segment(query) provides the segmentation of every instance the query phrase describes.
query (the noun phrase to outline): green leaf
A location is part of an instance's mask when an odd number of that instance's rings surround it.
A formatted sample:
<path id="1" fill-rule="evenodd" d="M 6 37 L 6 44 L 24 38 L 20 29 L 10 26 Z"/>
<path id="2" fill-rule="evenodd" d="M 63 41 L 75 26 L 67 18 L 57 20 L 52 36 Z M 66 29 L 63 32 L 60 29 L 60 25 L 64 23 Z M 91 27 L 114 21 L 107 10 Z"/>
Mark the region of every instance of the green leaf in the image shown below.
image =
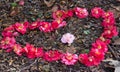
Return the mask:
<path id="1" fill-rule="evenodd" d="M 17 5 L 17 3 L 13 2 L 15 3 L 11 3 L 12 8 L 13 7 L 16 7 Z"/>

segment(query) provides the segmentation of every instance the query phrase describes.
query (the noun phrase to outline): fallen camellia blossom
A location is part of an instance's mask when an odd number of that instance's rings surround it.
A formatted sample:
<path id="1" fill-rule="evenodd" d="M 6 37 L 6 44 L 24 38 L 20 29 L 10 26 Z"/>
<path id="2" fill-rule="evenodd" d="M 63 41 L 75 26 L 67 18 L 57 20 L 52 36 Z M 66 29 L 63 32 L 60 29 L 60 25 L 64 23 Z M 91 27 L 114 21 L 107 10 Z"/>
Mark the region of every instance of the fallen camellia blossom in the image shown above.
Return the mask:
<path id="1" fill-rule="evenodd" d="M 110 39 L 107 39 L 102 36 L 97 39 L 99 42 L 99 40 L 103 42 L 107 45 L 111 42 Z"/>
<path id="2" fill-rule="evenodd" d="M 105 27 L 111 26 L 115 25 L 115 18 L 113 17 L 107 17 L 106 19 L 105 17 L 102 23 L 102 26 Z"/>
<path id="3" fill-rule="evenodd" d="M 69 11 L 65 11 L 66 17 L 72 17 L 73 15 L 73 10 L 67 10 Z"/>
<path id="4" fill-rule="evenodd" d="M 96 18 L 100 18 L 103 14 L 104 13 L 103 9 L 102 9 L 99 7 L 94 7 L 91 11 L 91 15 Z"/>
<path id="5" fill-rule="evenodd" d="M 108 38 L 112 38 L 113 36 L 117 36 L 118 34 L 116 26 L 112 26 L 104 28 L 104 32 L 102 34 L 103 37 Z"/>
<path id="6" fill-rule="evenodd" d="M 48 32 L 52 31 L 51 23 L 47 22 L 40 22 L 39 30 L 44 32 Z"/>
<path id="7" fill-rule="evenodd" d="M 107 52 L 108 50 L 106 43 L 102 42 L 104 41 L 96 40 L 96 42 L 92 44 L 92 47 L 96 49 L 98 49 L 103 52 Z"/>
<path id="8" fill-rule="evenodd" d="M 28 27 L 29 22 L 20 23 L 16 22 L 14 26 L 17 31 L 23 34 L 25 34 Z"/>
<path id="9" fill-rule="evenodd" d="M 24 0 L 20 0 L 19 3 L 19 5 L 23 6 L 24 4 Z"/>
<path id="10" fill-rule="evenodd" d="M 109 12 L 105 12 L 102 14 L 102 18 L 114 17 L 114 16 L 113 12 L 107 11 Z"/>
<path id="11" fill-rule="evenodd" d="M 80 18 L 84 18 L 88 16 L 88 12 L 86 8 L 82 8 L 76 7 L 74 10 L 75 14 Z"/>
<path id="12" fill-rule="evenodd" d="M 14 37 L 4 37 L 0 42 L 0 48 L 4 49 L 8 49 L 13 47 L 12 46 L 16 43 L 16 41 Z"/>
<path id="13" fill-rule="evenodd" d="M 12 46 L 14 52 L 18 55 L 21 56 L 23 52 L 23 48 L 18 44 L 14 44 L 13 48 Z"/>
<path id="14" fill-rule="evenodd" d="M 16 31 L 15 30 L 13 25 L 10 26 L 6 28 L 2 31 L 2 36 L 5 37 L 10 37 L 19 36 L 19 33 Z"/>
<path id="15" fill-rule="evenodd" d="M 27 57 L 33 59 L 33 58 L 42 57 L 43 55 L 43 49 L 41 48 L 36 48 L 32 45 L 30 44 L 26 44 L 26 46 L 24 48 L 24 52 L 26 53 Z"/>
<path id="16" fill-rule="evenodd" d="M 61 60 L 62 53 L 58 52 L 60 51 L 55 50 L 51 50 L 47 52 L 46 51 L 43 57 L 45 60 L 50 62 L 59 60 L 60 58 Z"/>
<path id="17" fill-rule="evenodd" d="M 104 58 L 105 53 L 101 50 L 96 48 L 91 48 L 89 55 L 92 56 L 96 57 L 95 58 L 98 62 L 103 60 Z"/>
<path id="18" fill-rule="evenodd" d="M 61 10 L 56 10 L 58 11 L 53 12 L 52 17 L 55 19 L 62 18 L 60 19 L 65 19 L 66 17 L 65 11 Z"/>
<path id="19" fill-rule="evenodd" d="M 64 63 L 66 65 L 74 65 L 78 60 L 78 55 L 76 54 L 66 53 L 62 56 L 61 60 L 62 58 L 62 63 Z"/>
<path id="20" fill-rule="evenodd" d="M 59 19 L 55 19 L 52 23 L 52 25 L 51 25 L 53 29 L 55 29 L 66 26 L 66 21 L 62 21 L 64 20 L 60 18 Z"/>
<path id="21" fill-rule="evenodd" d="M 66 43 L 70 44 L 74 42 L 72 41 L 76 38 L 75 37 L 74 35 L 70 33 L 67 33 L 62 36 L 61 41 L 62 43 Z"/>
<path id="22" fill-rule="evenodd" d="M 39 27 L 40 25 L 40 21 L 34 21 L 36 22 L 32 22 L 29 26 L 29 29 L 33 30 L 34 29 Z"/>

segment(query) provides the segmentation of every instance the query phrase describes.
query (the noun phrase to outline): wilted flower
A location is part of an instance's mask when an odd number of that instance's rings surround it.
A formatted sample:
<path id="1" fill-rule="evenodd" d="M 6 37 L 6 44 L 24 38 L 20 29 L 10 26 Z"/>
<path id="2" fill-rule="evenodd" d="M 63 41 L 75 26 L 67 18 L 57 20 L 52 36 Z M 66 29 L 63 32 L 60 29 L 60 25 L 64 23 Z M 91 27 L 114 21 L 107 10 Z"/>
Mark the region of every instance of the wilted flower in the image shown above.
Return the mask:
<path id="1" fill-rule="evenodd" d="M 64 63 L 66 65 L 74 65 L 78 60 L 78 55 L 76 54 L 65 53 L 62 57 L 62 63 Z"/>
<path id="2" fill-rule="evenodd" d="M 48 32 L 52 31 L 51 23 L 47 22 L 40 22 L 39 30 L 43 31 L 44 32 Z"/>
<path id="3" fill-rule="evenodd" d="M 14 26 L 17 31 L 23 34 L 27 33 L 26 32 L 26 28 L 27 29 L 29 23 L 28 22 L 20 23 L 16 22 Z"/>
<path id="4" fill-rule="evenodd" d="M 29 29 L 33 30 L 34 29 L 39 27 L 40 26 L 40 22 L 38 21 L 34 21 L 36 22 L 32 22 L 29 26 Z"/>
<path id="5" fill-rule="evenodd" d="M 43 57 L 45 60 L 50 62 L 59 60 L 60 58 L 61 60 L 62 53 L 58 52 L 60 51 L 54 50 L 53 51 L 51 50 L 47 52 L 46 51 Z"/>
<path id="6" fill-rule="evenodd" d="M 110 26 L 105 28 L 104 27 L 104 32 L 102 34 L 103 37 L 108 38 L 112 38 L 113 36 L 117 36 L 118 34 L 116 26 Z"/>
<path id="7" fill-rule="evenodd" d="M 62 36 L 61 41 L 62 43 L 66 43 L 70 44 L 74 42 L 72 41 L 76 38 L 75 37 L 74 35 L 70 33 L 67 33 Z"/>
<path id="8" fill-rule="evenodd" d="M 0 48 L 4 49 L 8 49 L 12 47 L 16 42 L 14 37 L 4 37 L 0 42 Z"/>
<path id="9" fill-rule="evenodd" d="M 52 26 L 53 29 L 55 29 L 66 26 L 66 21 L 62 21 L 64 20 L 60 18 L 58 19 L 57 19 L 53 21 L 51 26 Z"/>
<path id="10" fill-rule="evenodd" d="M 86 8 L 82 8 L 76 7 L 74 10 L 76 15 L 80 18 L 84 18 L 88 16 L 88 12 Z"/>
<path id="11" fill-rule="evenodd" d="M 66 16 L 65 11 L 61 10 L 57 10 L 56 12 L 53 12 L 52 17 L 55 19 L 62 18 L 63 20 Z"/>
<path id="12" fill-rule="evenodd" d="M 92 47 L 96 49 L 98 49 L 103 52 L 107 52 L 108 50 L 106 43 L 102 42 L 104 41 L 96 40 L 96 42 L 92 44 Z"/>
<path id="13" fill-rule="evenodd" d="M 113 17 L 108 17 L 104 19 L 102 23 L 102 26 L 106 27 L 111 26 L 113 26 L 115 23 L 115 18 Z"/>
<path id="14" fill-rule="evenodd" d="M 14 44 L 13 48 L 12 46 L 14 52 L 18 55 L 21 56 L 23 52 L 23 48 L 18 44 Z"/>
<path id="15" fill-rule="evenodd" d="M 100 18 L 103 14 L 104 13 L 103 9 L 100 8 L 100 7 L 96 7 L 92 9 L 91 12 L 92 16 L 96 18 Z"/>

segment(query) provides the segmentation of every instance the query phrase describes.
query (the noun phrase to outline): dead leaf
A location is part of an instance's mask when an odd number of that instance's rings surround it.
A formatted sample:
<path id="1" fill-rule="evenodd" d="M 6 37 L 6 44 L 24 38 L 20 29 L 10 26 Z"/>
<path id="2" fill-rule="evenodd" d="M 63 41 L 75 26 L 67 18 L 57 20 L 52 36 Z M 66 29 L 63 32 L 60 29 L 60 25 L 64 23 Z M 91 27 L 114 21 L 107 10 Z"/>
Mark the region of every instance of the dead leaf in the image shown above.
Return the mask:
<path id="1" fill-rule="evenodd" d="M 50 7 L 54 4 L 55 0 L 52 0 L 48 1 L 44 0 L 44 3 L 48 6 L 46 7 Z"/>
<path id="2" fill-rule="evenodd" d="M 18 7 L 15 7 L 15 8 L 11 10 L 10 16 L 14 16 L 17 15 L 20 11 Z"/>
<path id="3" fill-rule="evenodd" d="M 114 45 L 120 45 L 120 38 L 119 38 L 115 40 L 113 44 Z"/>
<path id="4" fill-rule="evenodd" d="M 51 11 L 53 12 L 57 11 L 59 7 L 57 6 L 59 5 L 55 5 L 53 6 Z"/>

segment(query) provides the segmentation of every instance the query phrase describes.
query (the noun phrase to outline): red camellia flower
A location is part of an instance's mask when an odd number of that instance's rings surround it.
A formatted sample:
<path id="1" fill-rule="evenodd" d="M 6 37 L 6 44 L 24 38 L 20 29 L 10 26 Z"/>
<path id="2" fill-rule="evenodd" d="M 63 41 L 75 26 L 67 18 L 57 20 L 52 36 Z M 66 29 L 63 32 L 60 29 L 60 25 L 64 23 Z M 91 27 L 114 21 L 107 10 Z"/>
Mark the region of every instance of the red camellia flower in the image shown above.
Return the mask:
<path id="1" fill-rule="evenodd" d="M 43 57 L 45 60 L 50 62 L 59 60 L 60 58 L 61 60 L 62 53 L 58 52 L 60 51 L 54 50 L 53 51 L 51 50 L 47 52 L 46 51 Z"/>
<path id="2" fill-rule="evenodd" d="M 100 64 L 100 61 L 93 56 L 89 56 L 88 59 L 88 61 L 84 64 L 87 66 L 92 66 Z"/>
<path id="3" fill-rule="evenodd" d="M 40 21 L 34 21 L 36 22 L 32 22 L 29 26 L 29 29 L 33 30 L 34 29 L 39 27 L 40 25 Z"/>
<path id="4" fill-rule="evenodd" d="M 110 43 L 110 39 L 107 39 L 102 36 L 97 39 L 98 40 L 99 40 L 105 43 L 106 45 Z"/>
<path id="5" fill-rule="evenodd" d="M 52 31 L 51 23 L 47 22 L 40 22 L 40 26 L 39 29 L 44 32 L 48 32 Z"/>
<path id="6" fill-rule="evenodd" d="M 14 28 L 12 25 L 8 27 L 3 30 L 2 35 L 3 37 L 7 37 L 8 36 L 9 37 L 13 36 Z"/>
<path id="7" fill-rule="evenodd" d="M 80 18 L 84 18 L 88 16 L 88 12 L 86 8 L 82 8 L 76 7 L 74 10 L 76 15 Z"/>
<path id="8" fill-rule="evenodd" d="M 11 48 L 16 42 L 14 37 L 4 37 L 0 42 L 0 48 L 5 49 L 11 49 Z"/>
<path id="9" fill-rule="evenodd" d="M 104 19 L 102 23 L 103 28 L 104 27 L 111 26 L 115 24 L 115 18 L 113 17 L 108 17 Z"/>
<path id="10" fill-rule="evenodd" d="M 23 52 L 23 48 L 18 44 L 14 44 L 13 48 L 12 46 L 14 52 L 18 55 L 21 56 Z"/>
<path id="11" fill-rule="evenodd" d="M 66 26 L 66 21 L 62 21 L 64 20 L 60 18 L 58 19 L 57 19 L 53 21 L 51 26 L 52 26 L 53 29 L 55 29 Z"/>
<path id="12" fill-rule="evenodd" d="M 78 55 L 77 54 L 65 53 L 62 57 L 62 63 L 64 63 L 66 65 L 74 65 L 78 60 Z"/>
<path id="13" fill-rule="evenodd" d="M 80 54 L 79 57 L 79 61 L 84 64 L 88 62 L 88 54 L 86 53 L 84 54 Z"/>
<path id="14" fill-rule="evenodd" d="M 104 27 L 104 32 L 102 34 L 103 37 L 108 38 L 112 38 L 113 36 L 117 36 L 118 34 L 116 26 L 110 26 L 105 28 Z"/>
<path id="15" fill-rule="evenodd" d="M 37 47 L 35 53 L 36 57 L 42 57 L 44 54 L 43 48 L 41 47 L 38 48 Z"/>
<path id="16" fill-rule="evenodd" d="M 114 16 L 113 12 L 107 11 L 109 12 L 105 12 L 102 14 L 102 18 L 114 17 Z"/>
<path id="17" fill-rule="evenodd" d="M 57 10 L 56 12 L 53 12 L 52 17 L 55 19 L 60 18 L 64 19 L 66 16 L 65 11 L 61 10 Z"/>
<path id="18" fill-rule="evenodd" d="M 20 23 L 16 22 L 14 26 L 17 31 L 23 34 L 27 33 L 26 32 L 26 28 L 27 29 L 29 23 L 28 22 Z"/>
<path id="19" fill-rule="evenodd" d="M 26 45 L 24 48 L 24 51 L 27 55 L 27 57 L 33 59 L 31 58 L 42 57 L 43 56 L 43 52 L 42 48 L 35 48 L 33 45 L 27 44 Z"/>
<path id="20" fill-rule="evenodd" d="M 103 9 L 102 9 L 99 7 L 94 7 L 91 11 L 91 15 L 96 18 L 100 18 L 103 14 L 104 13 Z"/>
<path id="21" fill-rule="evenodd" d="M 66 12 L 65 10 L 66 17 L 72 17 L 73 15 L 73 10 L 67 10 Z"/>
<path id="22" fill-rule="evenodd" d="M 97 40 L 96 41 L 96 42 L 92 44 L 92 47 L 96 49 L 98 49 L 103 52 L 107 52 L 108 50 L 107 46 L 103 41 Z"/>
<path id="23" fill-rule="evenodd" d="M 91 48 L 89 55 L 92 56 L 93 56 L 98 60 L 96 61 L 100 61 L 104 59 L 104 57 L 105 53 L 101 50 L 96 48 Z"/>

